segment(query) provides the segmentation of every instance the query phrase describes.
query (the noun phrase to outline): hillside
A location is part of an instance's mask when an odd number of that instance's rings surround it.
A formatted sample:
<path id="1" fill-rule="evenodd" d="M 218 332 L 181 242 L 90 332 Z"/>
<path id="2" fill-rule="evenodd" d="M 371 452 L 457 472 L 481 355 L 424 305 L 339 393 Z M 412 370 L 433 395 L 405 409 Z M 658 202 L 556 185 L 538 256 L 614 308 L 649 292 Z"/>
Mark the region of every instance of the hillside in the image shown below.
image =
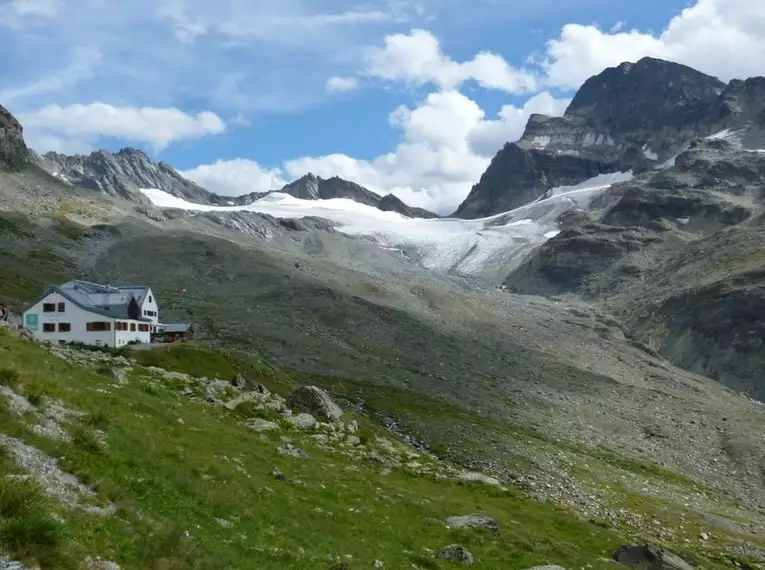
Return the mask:
<path id="1" fill-rule="evenodd" d="M 657 539 L 650 535 L 660 527 L 664 543 L 676 545 L 685 556 L 713 567 L 728 557 L 745 560 L 732 552 L 720 558 L 720 548 L 737 544 L 736 533 L 716 529 L 709 540 L 700 541 L 695 533 L 712 525 L 656 506 L 656 520 L 608 529 L 597 521 L 578 521 L 568 512 L 465 471 L 415 449 L 377 424 L 379 413 L 425 410 L 433 424 L 462 415 L 436 400 L 410 400 L 393 390 L 369 397 L 369 410 L 346 412 L 342 421 L 316 420 L 310 415 L 284 414 L 284 398 L 301 382 L 253 358 L 186 347 L 131 353 L 79 352 L 60 348 L 44 349 L 0 331 L 2 431 L 0 508 L 6 518 L 0 525 L 0 542 L 14 558 L 42 562 L 45 567 L 79 568 L 80 562 L 104 559 L 123 568 L 282 568 L 453 567 L 440 555 L 449 544 L 464 546 L 480 568 L 521 568 L 546 564 L 609 568 L 608 558 L 627 540 Z M 687 488 L 722 507 L 722 498 L 668 472 L 562 445 L 557 450 L 573 459 L 582 453 L 594 474 L 647 481 L 680 492 Z M 459 528 L 460 521 L 449 518 L 469 516 L 486 528 Z M 538 444 L 556 449 L 556 443 L 539 440 Z M 347 397 L 350 386 L 334 389 Z"/>

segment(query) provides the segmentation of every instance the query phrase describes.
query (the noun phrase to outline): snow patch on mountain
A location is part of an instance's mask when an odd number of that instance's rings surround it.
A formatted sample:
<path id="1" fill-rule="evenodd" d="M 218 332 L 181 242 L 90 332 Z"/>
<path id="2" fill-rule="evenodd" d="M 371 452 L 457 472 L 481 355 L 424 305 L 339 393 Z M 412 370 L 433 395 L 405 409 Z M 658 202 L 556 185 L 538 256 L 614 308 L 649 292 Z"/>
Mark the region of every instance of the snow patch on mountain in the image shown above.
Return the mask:
<path id="1" fill-rule="evenodd" d="M 568 210 L 587 207 L 596 196 L 615 183 L 629 180 L 633 175 L 629 172 L 598 176 L 578 185 L 551 189 L 544 198 L 512 211 L 480 219 L 441 218 L 437 219 L 409 218 L 395 212 L 388 212 L 347 199 L 302 200 L 283 193 L 272 193 L 248 205 L 231 207 L 196 204 L 156 189 L 141 189 L 142 193 L 157 207 L 209 212 L 248 211 L 263 213 L 279 218 L 321 217 L 330 221 L 337 231 L 350 235 L 363 236 L 373 240 L 382 248 L 398 250 L 408 257 L 417 258 L 424 267 L 437 271 L 452 271 L 462 274 L 483 275 L 492 274 L 499 266 L 506 270 L 520 263 L 523 256 L 558 233 L 557 218 Z"/>

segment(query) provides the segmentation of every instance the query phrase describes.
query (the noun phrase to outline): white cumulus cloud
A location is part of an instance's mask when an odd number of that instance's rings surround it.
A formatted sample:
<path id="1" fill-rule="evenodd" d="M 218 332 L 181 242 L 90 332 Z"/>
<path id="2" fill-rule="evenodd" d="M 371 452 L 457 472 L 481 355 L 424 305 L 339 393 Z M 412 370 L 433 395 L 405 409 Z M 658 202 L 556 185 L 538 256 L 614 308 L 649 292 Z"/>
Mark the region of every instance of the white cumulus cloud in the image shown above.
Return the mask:
<path id="1" fill-rule="evenodd" d="M 326 88 L 329 92 L 340 93 L 355 90 L 358 86 L 358 79 L 354 77 L 346 77 L 334 76 L 327 79 Z"/>
<path id="2" fill-rule="evenodd" d="M 560 37 L 549 41 L 542 62 L 549 85 L 576 90 L 587 78 L 607 68 L 628 61 L 635 61 L 645 56 L 657 57 L 685 64 L 725 80 L 765 74 L 765 36 L 762 32 L 765 27 L 765 2 L 758 0 L 698 0 L 670 21 L 661 34 L 653 35 L 636 30 L 626 30 L 623 26 L 607 33 L 591 25 L 570 24 L 563 27 Z"/>
<path id="3" fill-rule="evenodd" d="M 536 87 L 536 79 L 532 74 L 526 71 L 513 68 L 501 56 L 487 52 L 478 53 L 472 60 L 459 63 L 442 53 L 438 39 L 427 30 L 416 29 L 407 34 L 397 34 L 386 36 L 383 47 L 371 49 L 367 55 L 365 73 L 370 76 L 391 81 L 404 81 L 416 84 L 435 84 L 447 89 L 456 88 L 466 81 L 473 80 L 483 87 L 502 90 L 511 93 L 523 93 L 533 91 Z"/>
<path id="4" fill-rule="evenodd" d="M 168 144 L 186 139 L 194 139 L 209 135 L 222 134 L 226 128 L 225 123 L 213 112 L 205 111 L 192 115 L 175 108 L 129 107 L 117 107 L 99 102 L 84 105 L 78 104 L 68 106 L 48 105 L 36 111 L 20 114 L 19 119 L 25 127 L 26 135 L 33 147 L 43 151 L 52 149 L 41 147 L 45 141 L 59 140 L 59 149 L 67 148 L 65 141 L 70 140 L 75 147 L 82 147 L 84 143 L 108 137 L 136 143 L 150 144 L 155 151 L 163 150 Z"/>
<path id="5" fill-rule="evenodd" d="M 287 183 L 283 178 L 282 172 L 278 169 L 269 169 L 262 167 L 257 161 L 246 159 L 233 159 L 231 160 L 219 160 L 211 164 L 198 166 L 181 172 L 183 176 L 192 180 L 209 190 L 224 195 L 234 196 L 252 192 L 260 192 L 280 189 Z"/>

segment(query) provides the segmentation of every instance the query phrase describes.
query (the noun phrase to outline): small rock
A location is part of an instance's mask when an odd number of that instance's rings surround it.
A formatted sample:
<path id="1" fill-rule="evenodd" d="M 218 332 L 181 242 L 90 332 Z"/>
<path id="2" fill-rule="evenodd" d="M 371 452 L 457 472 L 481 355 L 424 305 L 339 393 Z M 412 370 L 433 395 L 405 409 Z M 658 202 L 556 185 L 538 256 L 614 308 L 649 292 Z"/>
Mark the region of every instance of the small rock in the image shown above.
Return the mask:
<path id="1" fill-rule="evenodd" d="M 459 529 L 460 528 L 477 528 L 489 530 L 495 533 L 499 533 L 499 526 L 496 520 L 488 516 L 476 514 L 471 515 L 457 516 L 450 517 L 446 520 L 446 524 L 451 528 Z"/>
<path id="2" fill-rule="evenodd" d="M 384 563 L 380 560 L 375 560 L 373 564 L 373 567 L 376 569 L 383 569 L 384 567 Z"/>
<path id="3" fill-rule="evenodd" d="M 247 385 L 247 379 L 243 375 L 239 373 L 234 376 L 231 381 L 231 385 L 237 388 L 245 388 Z"/>
<path id="4" fill-rule="evenodd" d="M 216 522 L 223 528 L 231 528 L 234 526 L 233 523 L 225 519 L 217 518 L 216 517 Z"/>
<path id="5" fill-rule="evenodd" d="M 84 562 L 86 570 L 121 570 L 120 566 L 113 562 L 103 560 L 100 558 L 96 558 L 88 557 Z"/>
<path id="6" fill-rule="evenodd" d="M 288 479 L 287 478 L 278 468 L 274 468 L 272 472 L 272 476 L 276 479 L 281 481 L 285 481 Z"/>
<path id="7" fill-rule="evenodd" d="M 108 368 L 102 368 L 97 371 L 101 374 L 111 379 L 115 380 L 118 384 L 123 385 L 128 383 L 127 375 L 126 371 L 122 369 Z"/>
<path id="8" fill-rule="evenodd" d="M 350 445 L 358 445 L 362 442 L 361 441 L 359 437 L 355 435 L 349 435 L 345 438 L 345 442 L 349 444 Z"/>
<path id="9" fill-rule="evenodd" d="M 500 486 L 501 484 L 499 480 L 493 477 L 477 472 L 463 472 L 457 475 L 457 479 L 461 481 L 466 482 L 480 483 L 492 486 Z"/>
<path id="10" fill-rule="evenodd" d="M 705 541 L 709 540 L 709 536 L 707 533 L 703 532 L 699 534 L 699 538 L 703 541 Z"/>
<path id="11" fill-rule="evenodd" d="M 280 446 L 276 448 L 278 453 L 300 459 L 304 459 L 308 458 L 308 454 L 304 450 L 300 448 L 296 448 L 289 446 Z"/>
<path id="12" fill-rule="evenodd" d="M 439 555 L 440 558 L 449 559 L 467 565 L 472 565 L 474 561 L 473 555 L 463 547 L 459 545 L 454 544 L 446 546 L 442 549 Z"/>
<path id="13" fill-rule="evenodd" d="M 250 421 L 246 426 L 251 430 L 257 432 L 273 431 L 279 429 L 279 425 L 273 422 L 263 419 L 257 418 Z"/>

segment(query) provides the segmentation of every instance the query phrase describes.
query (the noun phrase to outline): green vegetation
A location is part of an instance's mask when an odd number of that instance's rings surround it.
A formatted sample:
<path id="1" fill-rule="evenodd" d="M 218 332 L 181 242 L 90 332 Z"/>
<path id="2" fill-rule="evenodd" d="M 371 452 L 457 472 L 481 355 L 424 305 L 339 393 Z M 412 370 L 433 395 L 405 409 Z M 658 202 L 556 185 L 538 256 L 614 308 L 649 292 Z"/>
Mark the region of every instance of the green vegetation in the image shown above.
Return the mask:
<path id="1" fill-rule="evenodd" d="M 62 457 L 60 464 L 96 491 L 99 502 L 111 501 L 116 507 L 116 515 L 104 517 L 68 510 L 37 494 L 14 491 L 21 499 L 3 500 L 4 517 L 22 521 L 23 533 L 3 525 L 4 548 L 19 557 L 62 569 L 88 555 L 100 555 L 129 568 L 164 568 L 331 568 L 326 556 L 349 557 L 350 568 L 368 568 L 378 558 L 391 568 L 405 568 L 415 564 L 428 568 L 450 568 L 449 564 L 427 553 L 457 541 L 472 551 L 483 568 L 522 568 L 544 563 L 607 568 L 598 558 L 607 555 L 622 541 L 616 533 L 577 519 L 564 510 L 537 503 L 516 492 L 441 481 L 396 470 L 383 477 L 373 464 L 361 465 L 359 471 L 346 470 L 351 461 L 344 456 L 304 444 L 310 456 L 304 460 L 286 457 L 277 453 L 278 435 L 267 441 L 240 426 L 241 415 L 190 401 L 171 386 L 160 386 L 154 395 L 144 392 L 135 382 L 116 388 L 96 372 L 54 359 L 42 348 L 1 333 L 0 358 L 19 372 L 21 385 L 83 411 L 86 415 L 66 427 L 73 437 L 72 443 L 56 442 L 33 434 L 22 419 L 0 413 L 0 432 L 21 439 L 52 456 Z M 448 530 L 441 521 L 450 516 L 480 512 L 498 519 L 502 532 L 497 536 L 488 533 Z M 219 377 L 256 365 L 242 356 L 220 359 Z M 154 353 L 136 351 L 135 356 L 157 363 L 163 358 L 188 368 L 186 359 L 176 359 L 175 348 Z M 45 512 L 57 512 L 67 517 L 66 527 L 53 522 Z M 10 473 L 14 468 L 7 460 L 0 465 L 1 476 Z M 273 479 L 274 467 L 286 474 L 287 482 Z M 284 375 L 273 370 L 256 380 Z M 205 373 L 212 376 L 216 371 L 206 367 Z M 102 444 L 96 429 L 103 431 Z"/>

